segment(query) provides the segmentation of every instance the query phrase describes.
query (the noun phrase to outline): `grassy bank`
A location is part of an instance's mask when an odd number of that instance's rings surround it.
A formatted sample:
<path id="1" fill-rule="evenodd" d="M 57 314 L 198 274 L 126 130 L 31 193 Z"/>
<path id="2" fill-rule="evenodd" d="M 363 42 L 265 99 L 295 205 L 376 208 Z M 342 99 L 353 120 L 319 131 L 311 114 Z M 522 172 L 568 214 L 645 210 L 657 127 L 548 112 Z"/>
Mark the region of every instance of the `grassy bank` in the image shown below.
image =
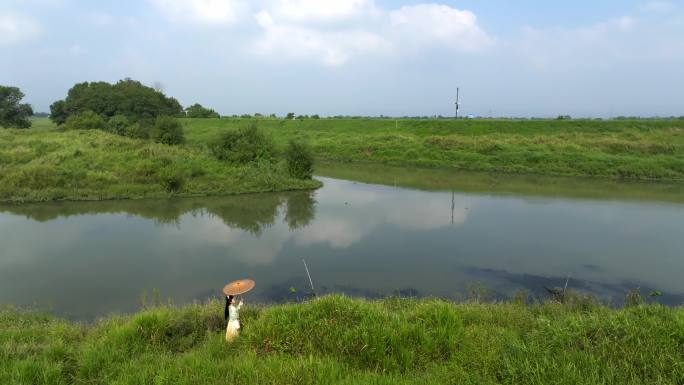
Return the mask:
<path id="1" fill-rule="evenodd" d="M 0 130 L 0 202 L 17 202 L 65 200 L 91 200 L 185 196 L 223 195 L 242 193 L 314 188 L 319 186 L 319 182 L 298 180 L 289 177 L 283 163 L 263 162 L 241 166 L 235 166 L 212 157 L 207 150 L 193 146 L 171 146 L 117 136 L 97 130 L 60 132 L 50 129 L 47 124 L 39 124 L 37 128 L 29 130 Z"/>
<path id="2" fill-rule="evenodd" d="M 370 119 L 274 120 L 260 120 L 260 126 L 272 135 L 281 148 L 292 138 L 301 139 L 311 144 L 318 159 L 351 162 L 368 162 L 402 166 L 441 167 L 465 170 L 511 173 L 644 179 L 684 180 L 684 120 L 618 120 L 608 121 L 586 120 L 559 121 L 491 120 L 392 120 Z M 184 119 L 188 141 L 199 146 L 206 146 L 220 131 L 237 128 L 245 123 L 243 119 Z"/>
<path id="3" fill-rule="evenodd" d="M 679 181 L 650 181 L 579 177 L 566 177 L 528 174 L 520 175 L 485 172 L 456 171 L 446 168 L 412 168 L 409 173 L 405 167 L 377 164 L 328 162 L 322 161 L 316 164 L 316 175 L 359 182 L 411 188 L 432 191 L 451 191 L 482 194 L 525 196 L 531 197 L 585 199 L 684 203 L 684 184 Z"/>
<path id="4" fill-rule="evenodd" d="M 372 302 L 332 296 L 306 303 L 262 308 L 248 307 L 242 312 L 243 333 L 233 344 L 226 344 L 223 338 L 224 325 L 221 304 L 216 302 L 177 309 L 165 307 L 151 308 L 129 317 L 112 317 L 90 325 L 76 324 L 46 316 L 7 310 L 0 313 L 0 383 L 9 384 L 424 384 L 680 384 L 684 376 L 684 309 L 649 304 L 622 309 L 611 309 L 585 301 L 566 304 L 550 303 L 530 305 L 515 303 L 482 304 L 476 303 L 453 304 L 439 300 L 390 299 Z"/>

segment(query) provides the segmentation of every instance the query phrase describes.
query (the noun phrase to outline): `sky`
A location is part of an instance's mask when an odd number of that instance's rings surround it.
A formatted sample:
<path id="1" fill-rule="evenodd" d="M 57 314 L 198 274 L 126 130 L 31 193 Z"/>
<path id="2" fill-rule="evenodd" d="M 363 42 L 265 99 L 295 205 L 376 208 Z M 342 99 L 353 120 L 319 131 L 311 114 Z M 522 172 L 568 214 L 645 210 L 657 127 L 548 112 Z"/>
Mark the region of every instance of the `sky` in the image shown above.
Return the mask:
<path id="1" fill-rule="evenodd" d="M 461 91 L 461 113 L 483 116 L 552 117 L 563 114 L 580 117 L 647 116 L 684 116 L 684 1 L 629 0 L 577 0 L 571 1 L 519 0 L 407 1 L 365 0 L 0 0 L 0 84 L 20 87 L 36 111 L 48 111 L 51 103 L 65 97 L 69 88 L 82 81 L 116 81 L 126 77 L 163 86 L 164 92 L 187 106 L 198 102 L 225 115 L 251 113 L 399 116 L 453 115 L 457 86 Z"/>

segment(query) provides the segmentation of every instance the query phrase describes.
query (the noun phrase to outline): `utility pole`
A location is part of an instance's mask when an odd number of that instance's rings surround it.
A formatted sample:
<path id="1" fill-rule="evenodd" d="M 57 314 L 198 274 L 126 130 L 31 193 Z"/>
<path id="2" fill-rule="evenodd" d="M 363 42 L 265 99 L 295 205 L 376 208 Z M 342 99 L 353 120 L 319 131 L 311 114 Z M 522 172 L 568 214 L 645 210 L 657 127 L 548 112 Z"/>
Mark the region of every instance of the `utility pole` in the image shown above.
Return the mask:
<path id="1" fill-rule="evenodd" d="M 459 102 L 459 98 L 460 88 L 457 88 L 457 95 L 455 105 L 455 118 L 458 119 L 458 114 L 460 105 Z"/>

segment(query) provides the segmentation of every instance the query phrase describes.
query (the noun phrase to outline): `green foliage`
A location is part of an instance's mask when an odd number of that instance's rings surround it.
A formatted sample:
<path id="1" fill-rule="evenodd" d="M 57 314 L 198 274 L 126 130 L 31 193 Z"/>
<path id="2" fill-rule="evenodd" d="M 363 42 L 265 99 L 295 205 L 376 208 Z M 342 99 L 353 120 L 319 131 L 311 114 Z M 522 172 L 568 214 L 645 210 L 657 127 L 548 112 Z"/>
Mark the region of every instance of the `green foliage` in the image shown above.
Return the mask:
<path id="1" fill-rule="evenodd" d="M 151 119 L 161 116 L 180 116 L 184 113 L 182 107 L 176 99 L 167 97 L 162 93 L 131 79 L 124 79 L 113 85 L 105 82 L 79 83 L 70 89 L 65 100 L 53 103 L 51 107 L 51 117 L 55 123 L 60 124 L 65 122 L 68 117 L 80 114 L 86 111 L 92 111 L 107 119 L 117 115 L 124 115 L 131 121 L 136 121 L 142 119 Z"/>
<path id="2" fill-rule="evenodd" d="M 165 167 L 156 172 L 159 182 L 166 191 L 174 193 L 180 192 L 186 183 L 186 179 L 184 171 L 181 169 L 173 167 Z"/>
<path id="3" fill-rule="evenodd" d="M 50 118 L 55 124 L 60 125 L 64 124 L 69 116 L 69 114 L 66 109 L 66 102 L 63 100 L 58 100 L 50 105 Z"/>
<path id="4" fill-rule="evenodd" d="M 20 202 L 66 200 L 96 200 L 153 197 L 226 195 L 244 193 L 317 188 L 320 182 L 298 180 L 288 177 L 283 164 L 262 162 L 257 166 L 238 166 L 217 160 L 205 149 L 183 146 L 171 146 L 113 135 L 97 130 L 40 131 L 28 130 L 0 130 L 0 202 Z M 131 127 L 143 126 L 139 123 Z"/>
<path id="5" fill-rule="evenodd" d="M 147 121 L 139 121 L 125 128 L 124 132 L 124 136 L 135 139 L 150 139 L 150 123 Z"/>
<path id="6" fill-rule="evenodd" d="M 101 116 L 96 113 L 92 111 L 85 111 L 82 113 L 77 115 L 73 115 L 68 118 L 65 123 L 65 128 L 69 130 L 91 130 L 98 129 L 103 130 L 107 128 L 107 124 Z"/>
<path id="7" fill-rule="evenodd" d="M 312 151 L 308 145 L 292 140 L 291 140 L 285 152 L 288 171 L 290 176 L 300 179 L 312 179 L 314 162 Z"/>
<path id="8" fill-rule="evenodd" d="M 205 108 L 198 103 L 193 105 L 186 108 L 185 113 L 188 118 L 220 118 L 220 116 L 217 112 L 212 109 Z"/>
<path id="9" fill-rule="evenodd" d="M 262 159 L 270 159 L 273 154 L 273 145 L 270 139 L 265 136 L 259 129 L 257 123 L 253 121 L 246 126 L 238 130 L 225 132 L 212 144 L 211 148 L 214 155 L 220 160 L 240 164 L 244 164 Z"/>
<path id="10" fill-rule="evenodd" d="M 182 125 L 175 119 L 167 116 L 163 116 L 157 118 L 153 126 L 150 131 L 150 136 L 155 142 L 171 145 L 176 145 L 184 143 L 185 139 Z"/>
<path id="11" fill-rule="evenodd" d="M 107 131 L 114 134 L 123 136 L 126 135 L 126 130 L 128 126 L 129 128 L 130 123 L 127 117 L 123 115 L 116 115 L 111 117 L 107 123 L 106 128 Z"/>
<path id="12" fill-rule="evenodd" d="M 526 305 L 511 303 L 483 304 L 456 304 L 439 300 L 388 299 L 379 301 L 354 300 L 340 296 L 327 296 L 302 304 L 242 308 L 241 314 L 242 333 L 233 343 L 225 343 L 222 302 L 216 301 L 180 308 L 153 306 L 127 317 L 111 317 L 86 325 L 59 320 L 49 316 L 6 309 L 0 313 L 0 383 L 15 384 L 125 383 L 214 384 L 536 384 L 628 384 L 676 385 L 684 378 L 681 354 L 684 344 L 684 307 L 668 308 L 658 305 L 643 305 L 622 309 L 600 307 L 585 311 L 556 303 Z"/>
<path id="13" fill-rule="evenodd" d="M 295 113 L 291 112 L 287 113 L 287 114 L 285 118 L 287 120 L 293 120 L 295 117 Z"/>
<path id="14" fill-rule="evenodd" d="M 32 125 L 29 119 L 33 114 L 32 106 L 28 104 L 22 104 L 21 101 L 25 95 L 21 92 L 19 88 L 15 87 L 0 86 L 0 127 L 13 128 L 28 128 Z"/>

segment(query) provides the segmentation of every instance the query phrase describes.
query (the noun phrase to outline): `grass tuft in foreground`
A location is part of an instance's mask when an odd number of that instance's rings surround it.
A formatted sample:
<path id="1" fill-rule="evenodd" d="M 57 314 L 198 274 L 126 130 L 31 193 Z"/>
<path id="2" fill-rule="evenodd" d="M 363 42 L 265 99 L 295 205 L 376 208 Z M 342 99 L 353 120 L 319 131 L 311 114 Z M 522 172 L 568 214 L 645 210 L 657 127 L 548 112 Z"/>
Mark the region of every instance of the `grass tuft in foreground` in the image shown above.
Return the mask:
<path id="1" fill-rule="evenodd" d="M 611 309 L 591 302 L 578 304 L 454 303 L 431 299 L 393 299 L 369 301 L 329 295 L 308 303 L 246 308 L 242 313 L 243 333 L 233 344 L 223 341 L 222 304 L 217 302 L 180 308 L 158 307 L 147 309 L 129 317 L 112 317 L 90 325 L 74 324 L 47 316 L 8 309 L 0 313 L 0 384 L 112 384 L 227 384 L 442 384 L 447 383 L 470 384 L 680 384 L 684 376 L 684 309 L 642 304 L 623 309 Z"/>

